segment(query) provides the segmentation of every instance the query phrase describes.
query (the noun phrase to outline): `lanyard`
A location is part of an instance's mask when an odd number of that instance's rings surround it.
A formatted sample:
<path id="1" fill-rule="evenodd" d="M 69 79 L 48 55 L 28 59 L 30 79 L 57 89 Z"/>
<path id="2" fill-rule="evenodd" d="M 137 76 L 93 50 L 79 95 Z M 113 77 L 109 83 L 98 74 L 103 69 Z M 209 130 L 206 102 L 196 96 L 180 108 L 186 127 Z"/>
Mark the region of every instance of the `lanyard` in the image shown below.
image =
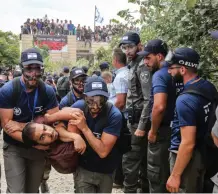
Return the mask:
<path id="1" fill-rule="evenodd" d="M 38 88 L 36 88 L 34 97 L 34 101 L 33 108 L 31 109 L 29 97 L 28 93 L 26 92 L 26 88 L 23 82 L 21 81 L 23 80 L 20 80 L 21 84 L 24 89 L 25 92 L 27 96 L 28 103 L 28 107 L 31 113 L 32 113 L 32 117 L 31 118 L 33 122 L 35 111 L 36 106 L 38 99 Z"/>
<path id="2" fill-rule="evenodd" d="M 196 76 L 196 77 L 188 81 L 184 86 L 185 87 L 191 84 L 193 84 L 191 83 L 199 79 L 199 76 Z"/>

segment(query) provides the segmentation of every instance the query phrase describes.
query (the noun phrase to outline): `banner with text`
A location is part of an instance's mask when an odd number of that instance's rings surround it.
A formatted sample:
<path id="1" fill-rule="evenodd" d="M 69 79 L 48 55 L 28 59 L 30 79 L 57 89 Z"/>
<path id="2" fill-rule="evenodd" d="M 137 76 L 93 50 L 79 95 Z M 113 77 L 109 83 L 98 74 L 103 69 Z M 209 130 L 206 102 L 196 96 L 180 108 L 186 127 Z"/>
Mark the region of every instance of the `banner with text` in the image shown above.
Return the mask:
<path id="1" fill-rule="evenodd" d="M 67 36 L 61 35 L 35 35 L 34 38 L 34 45 L 40 48 L 41 47 L 44 45 L 47 45 L 49 49 L 50 52 L 67 52 Z"/>

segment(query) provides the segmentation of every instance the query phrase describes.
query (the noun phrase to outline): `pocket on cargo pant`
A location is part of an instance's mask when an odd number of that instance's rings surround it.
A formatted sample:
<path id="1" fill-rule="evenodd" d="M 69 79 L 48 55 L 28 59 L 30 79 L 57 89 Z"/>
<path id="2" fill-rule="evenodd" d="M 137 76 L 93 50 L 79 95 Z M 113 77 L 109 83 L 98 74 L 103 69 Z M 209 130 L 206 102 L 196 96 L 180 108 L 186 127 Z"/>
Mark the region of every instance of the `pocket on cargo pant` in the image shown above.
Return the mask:
<path id="1" fill-rule="evenodd" d="M 150 181 L 155 182 L 157 183 L 161 181 L 160 179 L 161 157 L 160 151 L 161 151 L 160 145 L 161 146 L 158 142 L 156 143 L 148 143 L 147 161 L 147 176 L 149 180 Z"/>

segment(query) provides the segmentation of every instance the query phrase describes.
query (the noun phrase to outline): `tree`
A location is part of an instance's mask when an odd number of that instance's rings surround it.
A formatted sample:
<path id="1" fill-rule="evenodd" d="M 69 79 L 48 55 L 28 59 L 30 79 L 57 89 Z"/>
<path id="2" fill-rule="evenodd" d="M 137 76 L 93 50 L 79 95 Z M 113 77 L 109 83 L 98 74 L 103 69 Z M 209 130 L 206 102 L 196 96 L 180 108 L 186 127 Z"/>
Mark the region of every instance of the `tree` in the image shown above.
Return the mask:
<path id="1" fill-rule="evenodd" d="M 5 65 L 6 66 L 14 66 L 18 64 L 19 62 L 20 51 L 19 48 L 19 37 L 11 32 L 4 32 L 0 30 L 0 62 L 1 66 Z"/>
<path id="2" fill-rule="evenodd" d="M 129 3 L 133 3 L 139 5 L 139 12 L 141 15 L 140 19 L 131 16 L 131 10 L 123 10 L 118 13 L 123 19 L 130 23 L 134 23 L 142 24 L 140 35 L 141 37 L 142 43 L 144 43 L 151 39 L 156 38 L 160 38 L 167 42 L 169 46 L 173 49 L 180 47 L 190 47 L 196 50 L 200 54 L 201 58 L 200 71 L 203 76 L 210 79 L 216 83 L 216 74 L 218 71 L 217 65 L 218 63 L 218 42 L 214 41 L 210 36 L 209 32 L 215 29 L 218 29 L 218 19 L 217 15 L 218 5 L 218 0 L 129 0 Z"/>

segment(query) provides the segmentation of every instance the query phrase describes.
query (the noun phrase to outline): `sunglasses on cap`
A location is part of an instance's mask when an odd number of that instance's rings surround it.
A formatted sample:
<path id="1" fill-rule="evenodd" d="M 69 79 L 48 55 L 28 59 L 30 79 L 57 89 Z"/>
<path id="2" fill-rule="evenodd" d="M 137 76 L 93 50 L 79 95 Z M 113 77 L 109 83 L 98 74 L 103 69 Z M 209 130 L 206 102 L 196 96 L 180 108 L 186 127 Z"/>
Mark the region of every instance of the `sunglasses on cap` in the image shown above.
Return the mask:
<path id="1" fill-rule="evenodd" d="M 90 106 L 90 108 L 93 107 L 95 105 L 97 105 L 98 108 L 102 108 L 105 104 L 106 100 L 104 96 L 93 96 L 91 97 L 87 96 L 86 95 L 85 100 L 89 108 Z"/>

